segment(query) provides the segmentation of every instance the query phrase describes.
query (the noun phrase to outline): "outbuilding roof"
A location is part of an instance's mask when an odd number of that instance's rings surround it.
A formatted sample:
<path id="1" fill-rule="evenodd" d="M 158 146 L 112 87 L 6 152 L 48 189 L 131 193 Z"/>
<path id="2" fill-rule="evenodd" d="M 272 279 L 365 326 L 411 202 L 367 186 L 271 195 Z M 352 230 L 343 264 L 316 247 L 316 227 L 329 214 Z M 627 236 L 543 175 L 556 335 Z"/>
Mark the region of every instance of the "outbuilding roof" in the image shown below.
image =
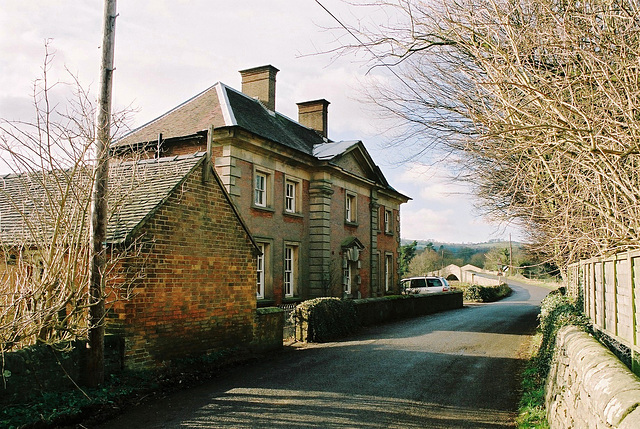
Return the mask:
<path id="1" fill-rule="evenodd" d="M 66 232 L 76 228 L 79 235 L 88 233 L 91 189 L 90 175 L 85 171 L 63 170 L 65 171 L 10 174 L 1 177 L 0 190 L 0 243 L 4 245 L 37 244 L 40 239 L 49 240 L 59 226 Z M 204 151 L 191 155 L 111 164 L 109 170 L 109 217 L 107 231 L 107 242 L 116 244 L 125 241 L 149 217 L 155 212 L 170 195 L 205 158 Z"/>

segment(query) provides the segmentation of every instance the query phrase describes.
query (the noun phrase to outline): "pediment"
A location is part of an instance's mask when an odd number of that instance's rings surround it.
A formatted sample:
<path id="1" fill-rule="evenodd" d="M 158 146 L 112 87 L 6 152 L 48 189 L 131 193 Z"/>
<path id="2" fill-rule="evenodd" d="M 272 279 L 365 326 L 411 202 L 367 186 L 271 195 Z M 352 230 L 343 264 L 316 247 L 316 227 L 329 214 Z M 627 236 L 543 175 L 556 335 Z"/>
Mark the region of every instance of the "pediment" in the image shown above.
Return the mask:
<path id="1" fill-rule="evenodd" d="M 336 165 L 345 171 L 355 175 L 386 186 L 386 181 L 377 167 L 373 162 L 371 158 L 362 145 L 359 144 L 354 146 L 347 151 L 338 156 L 332 160 L 332 164 Z"/>

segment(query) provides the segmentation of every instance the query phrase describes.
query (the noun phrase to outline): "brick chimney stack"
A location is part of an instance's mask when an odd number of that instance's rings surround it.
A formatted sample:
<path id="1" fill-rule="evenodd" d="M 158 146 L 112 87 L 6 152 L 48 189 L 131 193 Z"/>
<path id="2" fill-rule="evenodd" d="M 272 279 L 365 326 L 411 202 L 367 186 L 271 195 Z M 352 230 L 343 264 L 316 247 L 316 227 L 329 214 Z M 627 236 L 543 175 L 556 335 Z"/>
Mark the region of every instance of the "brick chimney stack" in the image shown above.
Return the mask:
<path id="1" fill-rule="evenodd" d="M 275 111 L 275 95 L 276 75 L 279 70 L 271 65 L 267 65 L 239 71 L 242 78 L 242 91 L 245 95 L 256 98 L 262 102 L 270 111 Z"/>
<path id="2" fill-rule="evenodd" d="M 324 137 L 328 137 L 328 105 L 331 103 L 324 99 L 320 99 L 306 102 L 297 103 L 298 109 L 298 122 L 305 126 L 313 129 L 320 133 Z"/>

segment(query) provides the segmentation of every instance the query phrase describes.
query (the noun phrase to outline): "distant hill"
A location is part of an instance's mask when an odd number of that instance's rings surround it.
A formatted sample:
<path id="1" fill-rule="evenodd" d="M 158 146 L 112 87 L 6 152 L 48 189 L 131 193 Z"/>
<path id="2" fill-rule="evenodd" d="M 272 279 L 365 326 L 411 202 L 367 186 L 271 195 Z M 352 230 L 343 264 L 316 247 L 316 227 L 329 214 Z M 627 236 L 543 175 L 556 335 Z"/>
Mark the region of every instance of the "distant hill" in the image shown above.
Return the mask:
<path id="1" fill-rule="evenodd" d="M 428 243 L 432 243 L 434 249 L 438 251 L 441 247 L 455 254 L 459 253 L 461 249 L 472 249 L 474 253 L 487 251 L 495 247 L 499 247 L 504 248 L 509 247 L 509 240 L 491 240 L 487 242 L 477 243 L 453 243 L 441 242 L 434 240 L 425 240 L 401 239 L 401 245 L 406 245 L 416 241 L 417 243 L 417 249 L 420 251 L 424 249 L 428 246 Z M 511 245 L 515 248 L 523 248 L 523 243 L 512 240 Z"/>

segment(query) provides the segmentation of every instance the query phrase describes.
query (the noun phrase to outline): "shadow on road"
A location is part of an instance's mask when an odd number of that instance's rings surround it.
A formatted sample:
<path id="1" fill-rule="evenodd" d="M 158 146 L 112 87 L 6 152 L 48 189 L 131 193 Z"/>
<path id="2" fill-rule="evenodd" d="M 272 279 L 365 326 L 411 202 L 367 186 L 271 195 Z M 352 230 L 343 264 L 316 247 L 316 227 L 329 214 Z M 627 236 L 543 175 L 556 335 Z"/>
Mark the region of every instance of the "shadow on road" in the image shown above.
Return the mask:
<path id="1" fill-rule="evenodd" d="M 524 365 L 528 339 L 535 328 L 539 302 L 546 293 L 530 287 L 514 286 L 514 295 L 500 302 L 469 306 L 461 309 L 364 329 L 357 335 L 344 341 L 290 347 L 257 363 L 234 369 L 212 382 L 142 406 L 104 425 L 104 429 L 125 427 L 148 428 L 476 428 L 512 428 L 517 407 L 520 374 Z"/>

